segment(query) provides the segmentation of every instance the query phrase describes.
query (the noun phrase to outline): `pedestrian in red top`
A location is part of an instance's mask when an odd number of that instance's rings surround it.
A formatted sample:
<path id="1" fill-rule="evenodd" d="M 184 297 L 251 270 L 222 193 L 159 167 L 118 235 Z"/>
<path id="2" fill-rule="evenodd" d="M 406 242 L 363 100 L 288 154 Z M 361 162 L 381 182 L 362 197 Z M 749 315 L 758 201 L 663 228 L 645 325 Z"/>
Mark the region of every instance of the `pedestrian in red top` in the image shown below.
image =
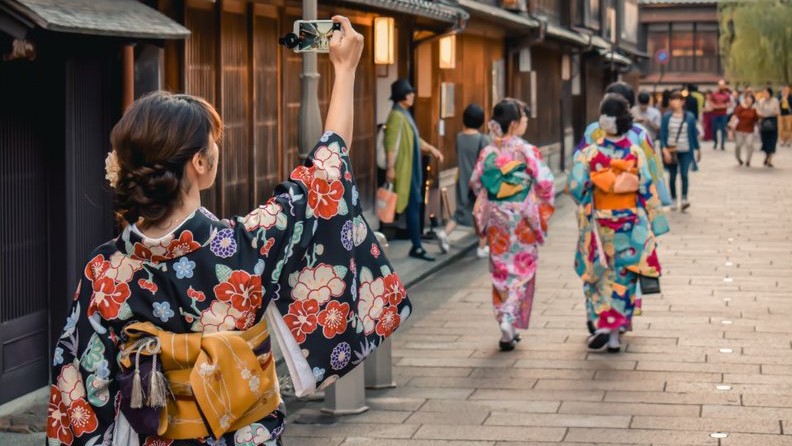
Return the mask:
<path id="1" fill-rule="evenodd" d="M 743 160 L 741 157 L 742 149 L 746 148 L 746 154 L 745 165 L 750 167 L 751 158 L 754 148 L 754 131 L 759 119 L 757 111 L 754 107 L 755 99 L 752 94 L 746 94 L 742 102 L 735 110 L 733 116 L 736 117 L 735 135 L 736 147 L 735 155 L 740 166 L 744 164 Z"/>
<path id="2" fill-rule="evenodd" d="M 727 126 L 728 118 L 727 111 L 732 99 L 728 86 L 725 80 L 721 79 L 718 83 L 718 90 L 711 95 L 710 100 L 712 107 L 712 121 L 714 149 L 717 149 L 720 133 L 720 144 L 721 150 L 725 150 L 725 142 L 727 138 Z"/>

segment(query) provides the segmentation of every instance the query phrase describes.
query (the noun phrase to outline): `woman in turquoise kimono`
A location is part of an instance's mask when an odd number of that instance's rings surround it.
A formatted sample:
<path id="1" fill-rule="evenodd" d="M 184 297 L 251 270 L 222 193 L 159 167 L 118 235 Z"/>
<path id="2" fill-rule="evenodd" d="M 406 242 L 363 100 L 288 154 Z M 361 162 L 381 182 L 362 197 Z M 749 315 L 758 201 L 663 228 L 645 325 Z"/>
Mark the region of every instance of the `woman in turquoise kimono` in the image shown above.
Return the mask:
<path id="1" fill-rule="evenodd" d="M 594 330 L 587 344 L 592 351 L 607 348 L 611 353 L 620 351 L 620 332 L 630 329 L 635 309 L 638 276 L 659 277 L 661 270 L 656 251 L 655 236 L 668 231 L 664 221 L 658 218 L 660 205 L 643 150 L 632 143 L 627 135 L 633 125 L 628 102 L 618 94 L 607 94 L 601 103 L 599 125 L 607 135 L 576 153 L 572 170 L 568 178 L 568 191 L 578 205 L 577 217 L 580 233 L 575 261 L 576 272 L 581 277 L 587 302 L 587 317 Z"/>
<path id="2" fill-rule="evenodd" d="M 528 329 L 535 288 L 535 277 L 538 261 L 538 246 L 544 243 L 548 221 L 553 212 L 554 190 L 553 174 L 543 162 L 538 149 L 521 138 L 527 129 L 528 114 L 525 105 L 513 99 L 506 99 L 495 105 L 489 126 L 494 142 L 483 149 L 474 168 L 470 184 L 477 197 L 474 213 L 477 229 L 482 236 L 486 235 L 490 251 L 490 269 L 493 283 L 492 300 L 496 317 L 502 333 L 499 345 L 502 351 L 513 350 L 520 338 L 515 329 Z"/>
<path id="3" fill-rule="evenodd" d="M 222 121 L 213 107 L 200 97 L 157 92 L 136 100 L 110 134 L 113 150 L 107 160 L 107 178 L 115 191 L 118 214 L 127 222 L 120 236 L 96 248 L 84 268 L 62 333 L 54 351 L 47 426 L 47 445 L 180 446 L 213 445 L 238 446 L 279 445 L 286 420 L 275 369 L 269 333 L 276 333 L 298 396 L 329 386 L 360 363 L 398 328 L 411 311 L 404 289 L 364 219 L 352 173 L 349 146 L 353 132 L 355 71 L 363 49 L 363 39 L 343 16 L 333 18 L 342 28 L 331 37 L 329 57 L 336 73 L 324 133 L 304 163 L 276 188 L 274 196 L 245 216 L 220 221 L 201 205 L 200 191 L 213 186 L 219 162 Z"/>

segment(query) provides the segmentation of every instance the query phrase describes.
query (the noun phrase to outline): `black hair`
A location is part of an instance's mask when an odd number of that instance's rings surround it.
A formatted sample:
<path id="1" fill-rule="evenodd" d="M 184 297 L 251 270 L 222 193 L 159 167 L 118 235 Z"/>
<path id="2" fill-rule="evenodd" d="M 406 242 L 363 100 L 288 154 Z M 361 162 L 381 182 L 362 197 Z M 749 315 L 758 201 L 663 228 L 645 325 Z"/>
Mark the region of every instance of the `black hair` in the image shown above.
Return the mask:
<path id="1" fill-rule="evenodd" d="M 674 99 L 684 100 L 685 98 L 680 90 L 674 90 L 670 93 L 669 98 L 669 100 L 676 100 Z"/>
<path id="2" fill-rule="evenodd" d="M 626 83 L 621 81 L 617 81 L 610 84 L 605 88 L 605 93 L 614 93 L 622 96 L 628 103 L 630 107 L 635 106 L 635 94 L 633 89 L 630 85 Z"/>
<path id="3" fill-rule="evenodd" d="M 473 103 L 466 107 L 463 113 L 463 125 L 467 128 L 474 129 L 478 129 L 483 125 L 485 117 L 485 113 L 483 109 L 477 104 Z"/>
<path id="4" fill-rule="evenodd" d="M 526 104 L 518 100 L 510 98 L 506 98 L 497 103 L 493 109 L 492 119 L 498 123 L 503 133 L 507 133 L 512 122 L 519 122 L 523 116 L 528 116 L 529 109 Z"/>
<path id="5" fill-rule="evenodd" d="M 604 97 L 600 104 L 600 114 L 615 118 L 616 118 L 617 133 L 620 135 L 626 134 L 633 126 L 633 118 L 630 110 L 630 106 L 628 102 L 622 95 L 614 93 L 607 93 Z"/>
<path id="6" fill-rule="evenodd" d="M 638 100 L 639 104 L 646 105 L 650 104 L 650 96 L 649 94 L 645 92 L 641 92 L 638 96 Z"/>
<path id="7" fill-rule="evenodd" d="M 664 109 L 669 107 L 669 103 L 670 97 L 671 92 L 667 89 L 662 92 L 661 99 L 661 105 Z"/>
<path id="8" fill-rule="evenodd" d="M 770 94 L 768 95 L 773 96 L 774 93 L 772 87 L 768 86 L 766 86 L 765 89 Z"/>

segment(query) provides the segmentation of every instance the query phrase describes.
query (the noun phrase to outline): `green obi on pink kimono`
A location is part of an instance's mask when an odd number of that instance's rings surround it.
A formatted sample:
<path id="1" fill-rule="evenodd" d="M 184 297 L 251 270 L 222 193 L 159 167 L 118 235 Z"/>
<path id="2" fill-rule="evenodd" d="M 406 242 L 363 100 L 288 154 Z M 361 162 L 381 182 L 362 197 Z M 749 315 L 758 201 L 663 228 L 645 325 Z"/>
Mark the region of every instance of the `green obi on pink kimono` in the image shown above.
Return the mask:
<path id="1" fill-rule="evenodd" d="M 509 201 L 520 202 L 525 200 L 532 186 L 534 179 L 527 171 L 527 166 L 525 162 L 504 158 L 500 158 L 497 153 L 491 153 L 485 158 L 483 172 L 480 180 L 483 186 L 487 191 L 489 199 L 493 201 Z"/>

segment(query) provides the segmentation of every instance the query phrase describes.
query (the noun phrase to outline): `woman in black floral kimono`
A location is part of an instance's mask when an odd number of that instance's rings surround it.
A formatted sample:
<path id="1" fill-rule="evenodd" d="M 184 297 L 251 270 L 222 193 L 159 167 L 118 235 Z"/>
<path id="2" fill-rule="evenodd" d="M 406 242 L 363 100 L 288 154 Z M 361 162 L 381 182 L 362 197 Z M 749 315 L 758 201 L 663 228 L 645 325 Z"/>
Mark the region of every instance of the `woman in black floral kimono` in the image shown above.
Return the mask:
<path id="1" fill-rule="evenodd" d="M 120 236 L 95 249 L 85 267 L 64 330 L 55 349 L 47 432 L 48 445 L 276 445 L 284 428 L 284 417 L 270 345 L 269 331 L 277 331 L 293 378 L 301 395 L 330 384 L 362 362 L 412 311 L 404 290 L 362 215 L 347 149 L 352 137 L 354 75 L 363 47 L 363 39 L 343 16 L 335 18 L 343 27 L 332 38 L 329 57 L 335 68 L 334 86 L 324 134 L 304 165 L 296 168 L 271 199 L 246 216 L 220 221 L 200 205 L 200 191 L 213 185 L 219 161 L 220 117 L 206 101 L 196 97 L 158 92 L 137 100 L 114 128 L 111 137 L 113 149 L 107 160 L 108 179 L 115 189 L 118 212 L 128 223 Z"/>

